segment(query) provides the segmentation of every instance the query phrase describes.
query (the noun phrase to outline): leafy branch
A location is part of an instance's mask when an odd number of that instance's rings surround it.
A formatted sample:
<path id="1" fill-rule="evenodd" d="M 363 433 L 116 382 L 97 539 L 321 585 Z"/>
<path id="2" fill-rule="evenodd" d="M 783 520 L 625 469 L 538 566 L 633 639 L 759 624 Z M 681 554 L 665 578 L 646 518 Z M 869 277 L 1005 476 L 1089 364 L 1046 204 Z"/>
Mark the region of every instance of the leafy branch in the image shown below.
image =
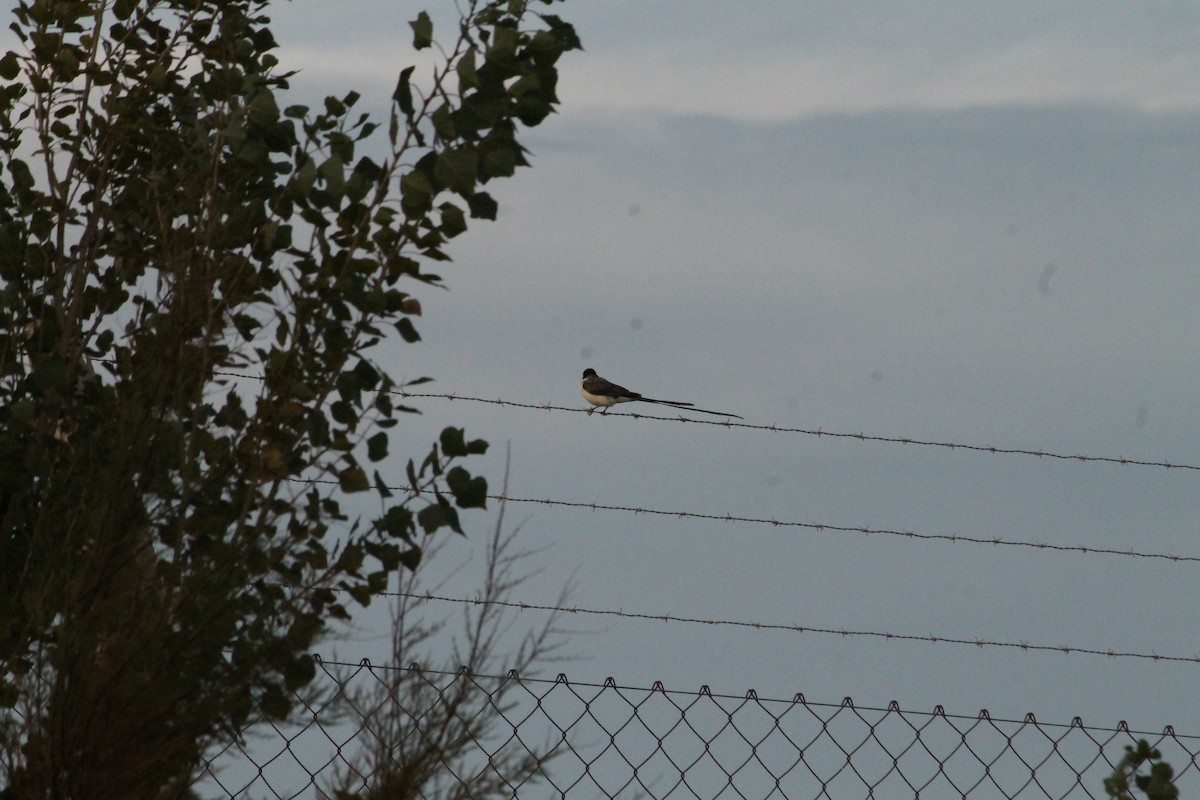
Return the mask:
<path id="1" fill-rule="evenodd" d="M 290 75 L 278 72 L 266 0 L 19 0 L 11 12 L 20 47 L 0 57 L 0 553 L 0 776 L 17 795 L 159 797 L 166 787 L 185 786 L 206 746 L 261 715 L 284 718 L 315 672 L 307 653 L 334 619 L 348 619 L 399 571 L 415 567 L 434 534 L 464 531 L 458 511 L 485 507 L 486 482 L 463 466 L 488 444 L 448 427 L 424 457 L 407 459 L 408 486 L 397 494 L 368 476 L 368 464 L 396 457 L 388 435 L 413 408 L 392 403 L 394 382 L 372 357 L 383 343 L 418 341 L 419 290 L 442 283 L 424 264 L 448 259 L 445 246 L 475 219 L 495 218 L 496 203 L 483 187 L 528 163 L 516 135 L 554 110 L 558 57 L 580 45 L 570 25 L 519 0 L 472 1 L 425 90 L 403 69 L 393 98 L 386 144 L 373 135 L 381 126 L 354 110 L 357 92 L 327 98 L 318 112 L 285 103 Z M 265 376 L 257 393 L 227 383 L 219 373 L 247 367 Z M 377 517 L 351 512 L 347 497 L 374 490 L 381 506 Z M 435 42 L 427 15 L 413 21 L 416 50 Z"/>
<path id="2" fill-rule="evenodd" d="M 1161 760 L 1161 753 L 1157 748 L 1152 748 L 1146 740 L 1139 740 L 1136 746 L 1126 746 L 1125 755 L 1110 777 L 1105 779 L 1104 786 L 1107 795 L 1114 800 L 1135 800 L 1134 789 L 1144 794 L 1147 800 L 1176 800 L 1180 794 L 1173 782 L 1174 772 L 1170 765 Z M 1139 773 L 1143 765 L 1149 765 L 1149 772 L 1145 774 Z"/>

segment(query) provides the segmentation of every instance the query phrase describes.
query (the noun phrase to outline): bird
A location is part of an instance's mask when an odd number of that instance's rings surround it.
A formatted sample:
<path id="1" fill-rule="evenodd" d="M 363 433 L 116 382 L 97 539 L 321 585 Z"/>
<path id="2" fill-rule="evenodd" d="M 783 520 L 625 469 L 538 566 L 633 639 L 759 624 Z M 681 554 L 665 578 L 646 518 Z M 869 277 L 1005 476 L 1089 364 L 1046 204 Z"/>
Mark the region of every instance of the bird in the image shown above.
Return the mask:
<path id="1" fill-rule="evenodd" d="M 638 393 L 629 390 L 622 386 L 612 383 L 598 375 L 594 369 L 588 368 L 583 373 L 581 392 L 584 399 L 597 408 L 602 408 L 601 414 L 605 414 L 609 407 L 621 403 L 636 401 L 664 405 L 707 414 L 742 419 L 740 415 L 697 408 L 692 403 L 648 398 Z M 596 409 L 588 409 L 589 414 L 593 413 Z"/>

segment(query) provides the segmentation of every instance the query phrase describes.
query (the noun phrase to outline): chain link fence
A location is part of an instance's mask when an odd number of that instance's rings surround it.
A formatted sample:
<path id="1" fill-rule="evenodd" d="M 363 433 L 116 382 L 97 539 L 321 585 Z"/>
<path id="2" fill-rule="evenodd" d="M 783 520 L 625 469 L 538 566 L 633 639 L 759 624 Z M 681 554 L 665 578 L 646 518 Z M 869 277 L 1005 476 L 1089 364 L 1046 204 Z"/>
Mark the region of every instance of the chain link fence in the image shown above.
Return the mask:
<path id="1" fill-rule="evenodd" d="M 301 722 L 287 725 L 259 724 L 245 737 L 212 754 L 195 789 L 204 797 L 269 798 L 613 798 L 780 800 L 807 798 L 1104 798 L 1103 782 L 1123 756 L 1125 747 L 1146 738 L 1174 768 L 1181 797 L 1200 795 L 1200 737 L 1176 734 L 1170 727 L 1156 733 L 1084 726 L 1080 720 L 1051 725 L 1027 714 L 1023 719 L 996 719 L 985 711 L 973 716 L 903 710 L 893 703 L 884 708 L 814 702 L 800 695 L 788 700 L 697 691 L 601 684 L 505 676 L 489 676 L 319 661 L 316 693 L 305 701 Z"/>

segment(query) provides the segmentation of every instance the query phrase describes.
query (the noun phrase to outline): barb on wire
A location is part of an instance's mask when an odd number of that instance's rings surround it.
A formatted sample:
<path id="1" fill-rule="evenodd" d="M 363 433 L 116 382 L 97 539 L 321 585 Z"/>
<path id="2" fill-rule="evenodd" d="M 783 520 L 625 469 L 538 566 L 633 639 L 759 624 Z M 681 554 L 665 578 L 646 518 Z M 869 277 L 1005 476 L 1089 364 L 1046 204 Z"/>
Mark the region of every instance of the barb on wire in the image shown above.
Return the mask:
<path id="1" fill-rule="evenodd" d="M 941 644 L 968 645 L 980 648 L 998 648 L 1015 649 L 1028 652 L 1054 652 L 1162 662 L 1200 663 L 1200 655 L 1188 656 L 1100 649 L 1061 645 L 1049 645 L 982 639 L 966 639 L 944 636 L 912 634 L 898 634 L 887 632 L 760 622 L 680 616 L 667 613 L 657 614 L 619 610 L 566 607 L 510 601 L 503 602 L 429 594 L 380 592 L 384 596 L 397 595 L 419 600 L 468 604 L 491 604 L 524 611 L 529 610 L 665 622 L 754 629 L 759 630 L 835 635 L 847 638 L 860 637 Z"/>

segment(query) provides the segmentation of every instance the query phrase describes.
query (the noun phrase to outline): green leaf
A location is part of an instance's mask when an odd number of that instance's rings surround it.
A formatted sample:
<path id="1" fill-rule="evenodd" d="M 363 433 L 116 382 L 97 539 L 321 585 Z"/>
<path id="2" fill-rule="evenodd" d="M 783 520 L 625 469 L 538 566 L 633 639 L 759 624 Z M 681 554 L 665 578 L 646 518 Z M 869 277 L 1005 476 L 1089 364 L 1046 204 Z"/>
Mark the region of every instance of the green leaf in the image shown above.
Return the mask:
<path id="1" fill-rule="evenodd" d="M 364 545 L 369 555 L 370 555 L 378 561 L 384 570 L 393 571 L 399 566 L 400 549 L 394 544 L 390 543 L 368 542 Z"/>
<path id="2" fill-rule="evenodd" d="M 508 147 L 500 147 L 489 152 L 484 156 L 483 166 L 484 172 L 489 177 L 508 177 L 514 174 L 518 161 L 516 152 Z"/>
<path id="3" fill-rule="evenodd" d="M 338 155 L 334 154 L 324 161 L 317 169 L 318 174 L 324 179 L 326 190 L 335 197 L 339 198 L 345 193 L 345 165 L 343 161 Z"/>
<path id="4" fill-rule="evenodd" d="M 423 530 L 426 534 L 430 534 L 447 524 L 445 510 L 443 507 L 437 504 L 432 504 L 422 509 L 417 515 L 417 519 Z"/>
<path id="5" fill-rule="evenodd" d="M 389 536 L 395 538 L 410 540 L 414 531 L 414 522 L 412 512 L 400 506 L 394 506 L 389 508 L 382 518 L 376 523 L 376 527 Z"/>
<path id="6" fill-rule="evenodd" d="M 297 170 L 293 180 L 293 184 L 297 189 L 301 195 L 307 196 L 311 190 L 315 182 L 318 175 L 317 165 L 314 159 L 306 156 L 304 160 Z"/>
<path id="7" fill-rule="evenodd" d="M 549 27 L 550 31 L 561 44 L 561 50 L 569 50 L 582 49 L 582 44 L 575 30 L 574 26 L 566 22 L 556 15 L 542 14 L 541 18 Z"/>
<path id="8" fill-rule="evenodd" d="M 365 607 L 369 606 L 372 595 L 369 585 L 360 584 L 356 584 L 349 587 L 345 590 L 360 606 Z"/>
<path id="9" fill-rule="evenodd" d="M 358 203 L 365 199 L 373 185 L 369 180 L 365 179 L 363 175 L 357 171 L 352 171 L 344 186 L 344 194 L 348 201 L 352 203 Z"/>
<path id="10" fill-rule="evenodd" d="M 459 77 L 460 83 L 460 94 L 465 92 L 468 88 L 474 88 L 479 85 L 479 78 L 476 65 L 476 48 L 473 46 L 462 55 L 456 67 L 456 71 Z"/>
<path id="11" fill-rule="evenodd" d="M 14 186 L 19 189 L 32 189 L 36 183 L 32 173 L 27 163 L 19 159 L 14 159 L 8 163 L 8 167 L 12 176 Z"/>
<path id="12" fill-rule="evenodd" d="M 460 130 L 471 131 L 478 131 L 491 128 L 499 123 L 506 110 L 506 103 L 504 95 L 498 96 L 486 95 L 481 91 L 476 91 L 466 97 L 463 101 L 457 116 L 457 122 Z"/>
<path id="13" fill-rule="evenodd" d="M 358 572 L 364 560 L 364 552 L 362 547 L 357 544 L 348 544 L 338 557 L 336 564 L 336 568 L 341 572 L 353 574 Z"/>
<path id="14" fill-rule="evenodd" d="M 442 105 L 432 113 L 431 118 L 435 131 L 440 138 L 446 141 L 452 141 L 458 138 L 458 131 L 455 121 L 453 108 L 447 103 Z"/>
<path id="15" fill-rule="evenodd" d="M 368 451 L 368 457 L 371 461 L 376 462 L 386 458 L 388 454 L 388 438 L 386 433 L 382 431 L 367 439 Z"/>
<path id="16" fill-rule="evenodd" d="M 471 145 L 446 150 L 438 154 L 434 169 L 435 178 L 450 189 L 464 196 L 469 195 L 474 189 L 477 180 L 478 164 L 478 154 Z"/>
<path id="17" fill-rule="evenodd" d="M 108 353 L 112 346 L 114 339 L 114 332 L 111 330 L 105 330 L 99 334 L 93 346 L 96 355 L 102 356 Z"/>
<path id="18" fill-rule="evenodd" d="M 485 51 L 485 59 L 492 65 L 498 68 L 503 76 L 508 77 L 517 73 L 521 67 L 515 55 L 520 34 L 515 28 L 507 27 L 497 27 L 490 47 Z"/>
<path id="19" fill-rule="evenodd" d="M 360 175 L 366 180 L 373 184 L 379 180 L 383 175 L 383 169 L 369 157 L 363 156 L 355 165 L 353 172 Z"/>
<path id="20" fill-rule="evenodd" d="M 467 230 L 467 223 L 463 210 L 451 203 L 444 203 L 439 206 L 441 214 L 441 222 L 440 229 L 447 238 L 452 238 L 459 235 Z M 416 311 L 419 315 L 419 305 Z"/>
<path id="21" fill-rule="evenodd" d="M 247 109 L 247 116 L 251 123 L 259 126 L 266 127 L 278 120 L 280 112 L 274 97 L 270 91 L 262 90 L 257 93 L 251 101 Z"/>
<path id="22" fill-rule="evenodd" d="M 330 409 L 330 414 L 334 421 L 344 426 L 351 427 L 356 424 L 358 417 L 351 403 L 343 400 L 339 400 L 331 404 Z"/>
<path id="23" fill-rule="evenodd" d="M 465 428 L 446 427 L 440 434 L 440 444 L 443 454 L 449 457 L 460 457 L 468 455 L 468 451 L 465 441 Z"/>
<path id="24" fill-rule="evenodd" d="M 379 570 L 368 575 L 367 581 L 367 588 L 370 594 L 376 595 L 386 591 L 388 587 L 388 583 L 390 576 L 390 572 L 386 570 Z M 400 561 L 399 557 L 395 560 Z"/>
<path id="25" fill-rule="evenodd" d="M 422 170 L 414 169 L 402 176 L 400 183 L 402 206 L 405 212 L 412 216 L 417 216 L 426 212 L 431 208 L 434 191 L 428 176 Z"/>
<path id="26" fill-rule="evenodd" d="M 431 504 L 418 512 L 418 521 L 426 534 L 430 534 L 442 527 L 449 527 L 459 534 L 463 534 L 456 510 L 443 499 L 439 503 Z"/>
<path id="27" fill-rule="evenodd" d="M 472 477 L 463 467 L 454 467 L 446 475 L 447 484 L 454 496 L 457 504 L 460 508 L 486 508 L 487 498 L 487 483 L 484 477 Z"/>
<path id="28" fill-rule="evenodd" d="M 261 709 L 268 717 L 280 720 L 286 719 L 291 712 L 291 703 L 288 697 L 278 685 L 272 683 L 265 687 L 259 700 Z"/>
<path id="29" fill-rule="evenodd" d="M 467 199 L 471 217 L 492 220 L 496 219 L 498 208 L 497 202 L 486 192 L 478 192 L 469 196 Z"/>
<path id="30" fill-rule="evenodd" d="M 324 99 L 326 114 L 330 117 L 340 118 L 347 113 L 347 109 L 344 103 L 338 98 L 331 96 L 326 96 Z"/>
<path id="31" fill-rule="evenodd" d="M 511 97 L 520 98 L 529 93 L 534 92 L 541 88 L 541 83 L 536 74 L 530 73 L 524 75 L 509 86 L 508 90 Z"/>
<path id="32" fill-rule="evenodd" d="M 411 571 L 416 569 L 420 564 L 422 553 L 421 549 L 417 547 L 413 547 L 401 553 L 400 558 L 401 564 Z"/>
<path id="33" fill-rule="evenodd" d="M 404 340 L 409 343 L 413 343 L 419 341 L 421 337 L 415 328 L 411 320 L 407 317 L 403 317 L 394 324 L 396 328 Z"/>
<path id="34" fill-rule="evenodd" d="M 431 46 L 432 42 L 433 30 L 432 22 L 427 12 L 422 11 L 415 20 L 408 22 L 414 33 L 413 44 L 414 48 L 420 50 Z"/>
<path id="35" fill-rule="evenodd" d="M 408 116 L 412 116 L 415 111 L 410 83 L 411 76 L 415 69 L 413 65 L 402 70 L 399 74 L 397 86 L 393 93 L 392 98 L 398 105 L 401 111 Z"/>
<path id="36" fill-rule="evenodd" d="M 375 388 L 378 384 L 381 378 L 379 371 L 366 360 L 359 360 L 350 372 L 354 377 L 357 383 L 360 388 L 370 390 Z"/>
<path id="37" fill-rule="evenodd" d="M 295 691 L 310 683 L 317 673 L 313 658 L 306 654 L 302 654 L 291 660 L 284 668 L 283 673 L 286 687 L 291 691 Z"/>
<path id="38" fill-rule="evenodd" d="M 369 490 L 370 486 L 369 480 L 364 470 L 356 464 L 339 472 L 338 477 L 340 488 L 347 493 L 352 493 Z"/>
<path id="39" fill-rule="evenodd" d="M 7 80 L 13 80 L 19 75 L 20 69 L 20 65 L 18 57 L 16 53 L 12 51 L 8 51 L 0 60 L 0 78 Z"/>
<path id="40" fill-rule="evenodd" d="M 114 14 L 117 19 L 122 20 L 128 19 L 136 8 L 139 0 L 116 0 L 113 7 Z"/>

